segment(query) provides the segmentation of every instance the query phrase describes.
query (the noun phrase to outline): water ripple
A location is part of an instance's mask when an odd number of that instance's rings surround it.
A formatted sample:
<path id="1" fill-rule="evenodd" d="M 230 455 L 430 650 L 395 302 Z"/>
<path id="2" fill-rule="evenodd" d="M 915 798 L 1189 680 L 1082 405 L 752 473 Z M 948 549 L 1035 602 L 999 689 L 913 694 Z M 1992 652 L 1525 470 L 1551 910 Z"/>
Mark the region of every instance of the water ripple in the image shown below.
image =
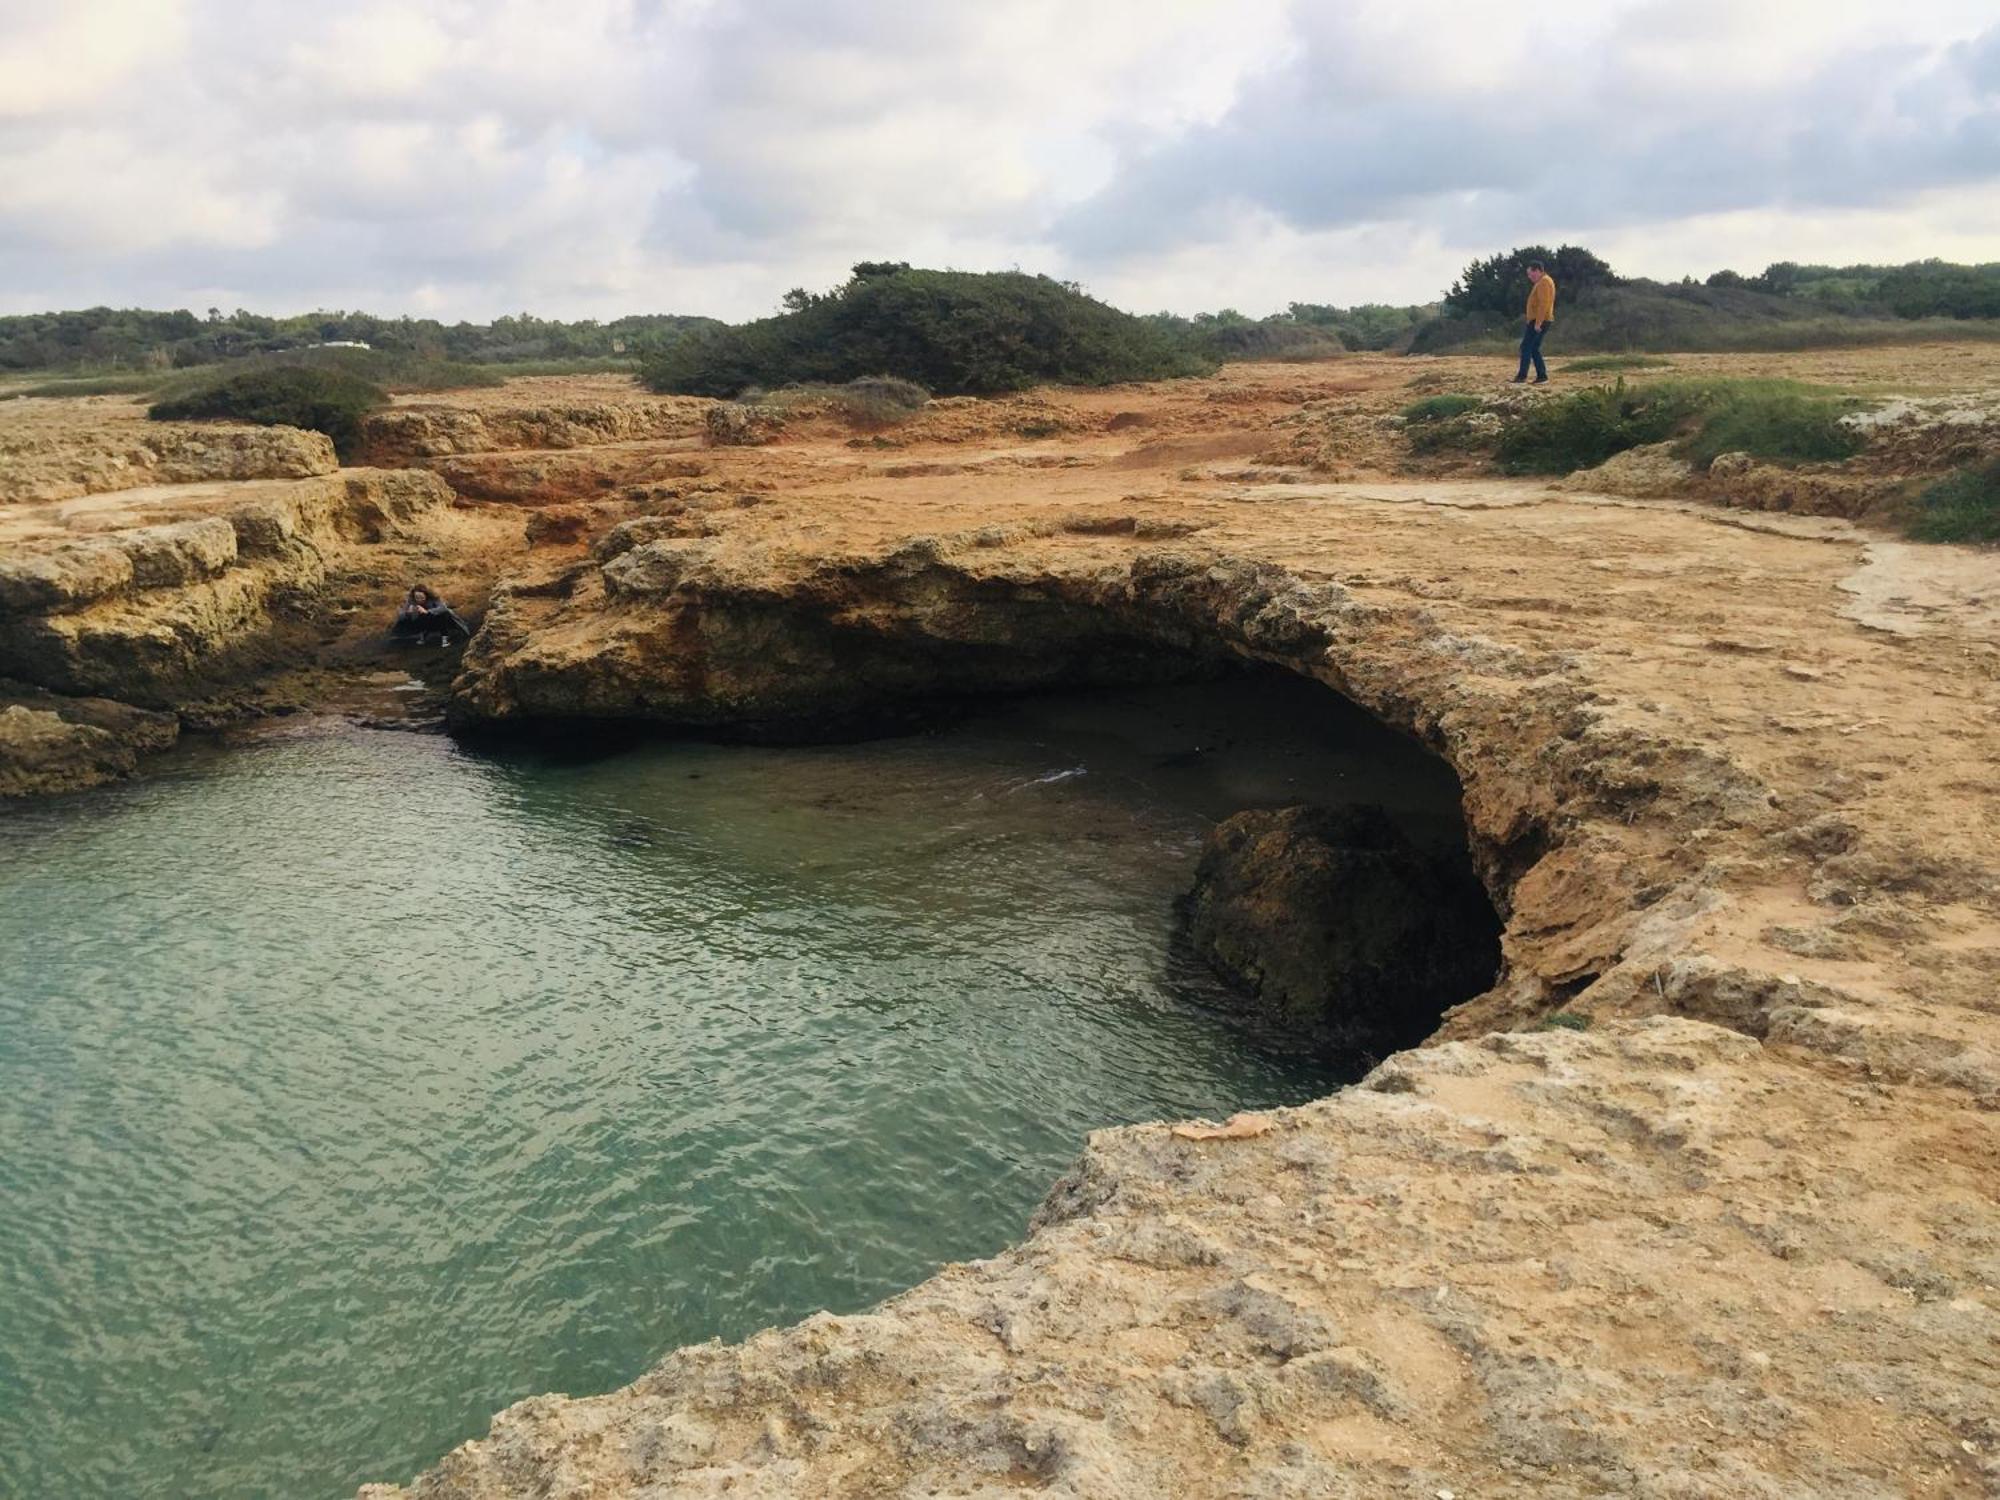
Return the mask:
<path id="1" fill-rule="evenodd" d="M 1325 725 L 1260 689 L 1257 699 L 1160 694 L 1020 710 L 952 733 L 865 747 L 775 751 L 660 745 L 596 759 L 480 759 L 439 740 L 311 725 L 224 756 L 192 752 L 156 778 L 8 816 L 0 832 L 0 1494 L 127 1497 L 331 1495 L 421 1467 L 521 1395 L 622 1384 L 673 1345 L 879 1300 L 950 1259 L 990 1254 L 1011 1239 L 1090 1127 L 1304 1098 L 1325 1086 L 1317 1070 L 1254 1052 L 1188 1001 L 1167 960 L 1170 910 L 1209 820 L 1243 803 L 1255 767 L 1156 771 L 1163 751 L 1211 737 L 1199 715 L 1262 734 L 1271 765 L 1329 795 L 1356 784 L 1436 813 L 1437 781 L 1389 765 L 1364 728 Z M 1268 771 L 1266 801 L 1297 796 Z"/>

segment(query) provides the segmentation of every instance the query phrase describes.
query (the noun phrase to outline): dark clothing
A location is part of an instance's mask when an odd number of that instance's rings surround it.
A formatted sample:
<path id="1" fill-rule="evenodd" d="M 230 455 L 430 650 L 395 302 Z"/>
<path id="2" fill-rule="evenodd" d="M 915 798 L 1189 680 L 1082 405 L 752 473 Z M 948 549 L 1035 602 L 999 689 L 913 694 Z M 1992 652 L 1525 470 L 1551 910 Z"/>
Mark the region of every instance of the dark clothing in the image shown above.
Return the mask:
<path id="1" fill-rule="evenodd" d="M 441 600 L 427 607 L 407 602 L 399 609 L 391 633 L 398 636 L 425 636 L 436 634 L 443 638 L 469 639 L 471 632 L 462 619 Z"/>
<path id="2" fill-rule="evenodd" d="M 1520 363 L 1516 381 L 1526 380 L 1531 361 L 1538 380 L 1547 380 L 1547 372 L 1542 353 L 1542 342 L 1547 330 L 1547 324 L 1528 323 L 1524 327 L 1520 348 Z"/>

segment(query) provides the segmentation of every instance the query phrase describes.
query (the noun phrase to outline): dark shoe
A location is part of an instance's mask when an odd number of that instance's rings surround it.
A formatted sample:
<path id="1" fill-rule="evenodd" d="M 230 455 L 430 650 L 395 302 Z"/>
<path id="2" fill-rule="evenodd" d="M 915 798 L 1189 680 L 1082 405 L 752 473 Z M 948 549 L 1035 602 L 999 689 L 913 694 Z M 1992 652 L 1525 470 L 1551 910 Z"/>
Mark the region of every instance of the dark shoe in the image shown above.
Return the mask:
<path id="1" fill-rule="evenodd" d="M 1534 384 L 1544 384 L 1549 383 L 1549 378 L 1545 376 L 1543 377 L 1539 377 L 1530 383 Z"/>
<path id="2" fill-rule="evenodd" d="M 1519 384 L 1524 383 L 1528 383 L 1525 376 L 1516 376 L 1509 383 Z"/>

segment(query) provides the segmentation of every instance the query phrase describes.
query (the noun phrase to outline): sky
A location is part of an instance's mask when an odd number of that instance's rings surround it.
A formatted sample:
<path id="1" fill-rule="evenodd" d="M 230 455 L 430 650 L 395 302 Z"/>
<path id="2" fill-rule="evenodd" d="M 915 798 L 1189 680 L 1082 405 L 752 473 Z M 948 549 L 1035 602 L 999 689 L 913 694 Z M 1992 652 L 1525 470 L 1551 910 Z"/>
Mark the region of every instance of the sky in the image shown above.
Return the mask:
<path id="1" fill-rule="evenodd" d="M 2000 13 L 1991 0 L 1581 0 L 1546 8 L 1444 0 L 0 0 L 0 313 L 107 304 L 283 313 L 333 307 L 477 321 L 520 310 L 563 319 L 690 311 L 738 320 L 773 312 L 786 288 L 835 286 L 857 259 L 1052 273 L 1132 310 L 1274 312 L 1289 302 L 1428 302 L 1475 256 L 1523 243 L 1585 243 L 1624 273 L 1669 277 L 1801 261 L 2000 260 Z"/>

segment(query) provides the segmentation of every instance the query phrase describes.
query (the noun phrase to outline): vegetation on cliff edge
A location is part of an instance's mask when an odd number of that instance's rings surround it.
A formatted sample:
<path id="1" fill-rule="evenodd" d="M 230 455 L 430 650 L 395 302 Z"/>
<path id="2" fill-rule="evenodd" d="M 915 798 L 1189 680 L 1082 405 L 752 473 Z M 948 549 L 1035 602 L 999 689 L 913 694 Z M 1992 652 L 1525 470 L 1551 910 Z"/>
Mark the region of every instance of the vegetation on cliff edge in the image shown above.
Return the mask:
<path id="1" fill-rule="evenodd" d="M 861 263 L 847 283 L 824 295 L 798 289 L 786 295 L 786 313 L 740 325 L 694 333 L 642 360 L 641 377 L 655 391 L 731 398 L 751 387 L 840 383 L 881 373 L 915 382 L 941 395 L 990 394 L 1046 383 L 1092 385 L 1206 373 L 1214 364 L 1144 321 L 1086 296 L 1075 285 L 1017 272 L 975 273 L 913 269 L 902 263 Z"/>
<path id="2" fill-rule="evenodd" d="M 2000 542 L 2000 458 L 1983 464 L 1961 469 L 1931 484 L 1922 494 L 1919 508 L 1909 525 L 1909 535 L 1918 540 L 1936 542 L 1989 543 Z"/>
<path id="3" fill-rule="evenodd" d="M 1839 419 L 1854 409 L 1854 401 L 1796 381 L 1744 379 L 1664 381 L 1629 387 L 1621 378 L 1617 383 L 1536 399 L 1507 418 L 1499 436 L 1496 458 L 1502 468 L 1515 473 L 1560 474 L 1594 466 L 1629 448 L 1679 437 L 1679 453 L 1702 468 L 1724 452 L 1744 452 L 1769 462 L 1794 463 L 1845 458 L 1861 450 L 1862 437 Z"/>
<path id="4" fill-rule="evenodd" d="M 202 382 L 150 406 L 148 416 L 155 420 L 228 419 L 260 425 L 287 425 L 326 433 L 343 459 L 351 455 L 358 444 L 363 417 L 388 403 L 388 394 L 376 385 L 340 370 L 281 365 L 238 372 Z"/>

